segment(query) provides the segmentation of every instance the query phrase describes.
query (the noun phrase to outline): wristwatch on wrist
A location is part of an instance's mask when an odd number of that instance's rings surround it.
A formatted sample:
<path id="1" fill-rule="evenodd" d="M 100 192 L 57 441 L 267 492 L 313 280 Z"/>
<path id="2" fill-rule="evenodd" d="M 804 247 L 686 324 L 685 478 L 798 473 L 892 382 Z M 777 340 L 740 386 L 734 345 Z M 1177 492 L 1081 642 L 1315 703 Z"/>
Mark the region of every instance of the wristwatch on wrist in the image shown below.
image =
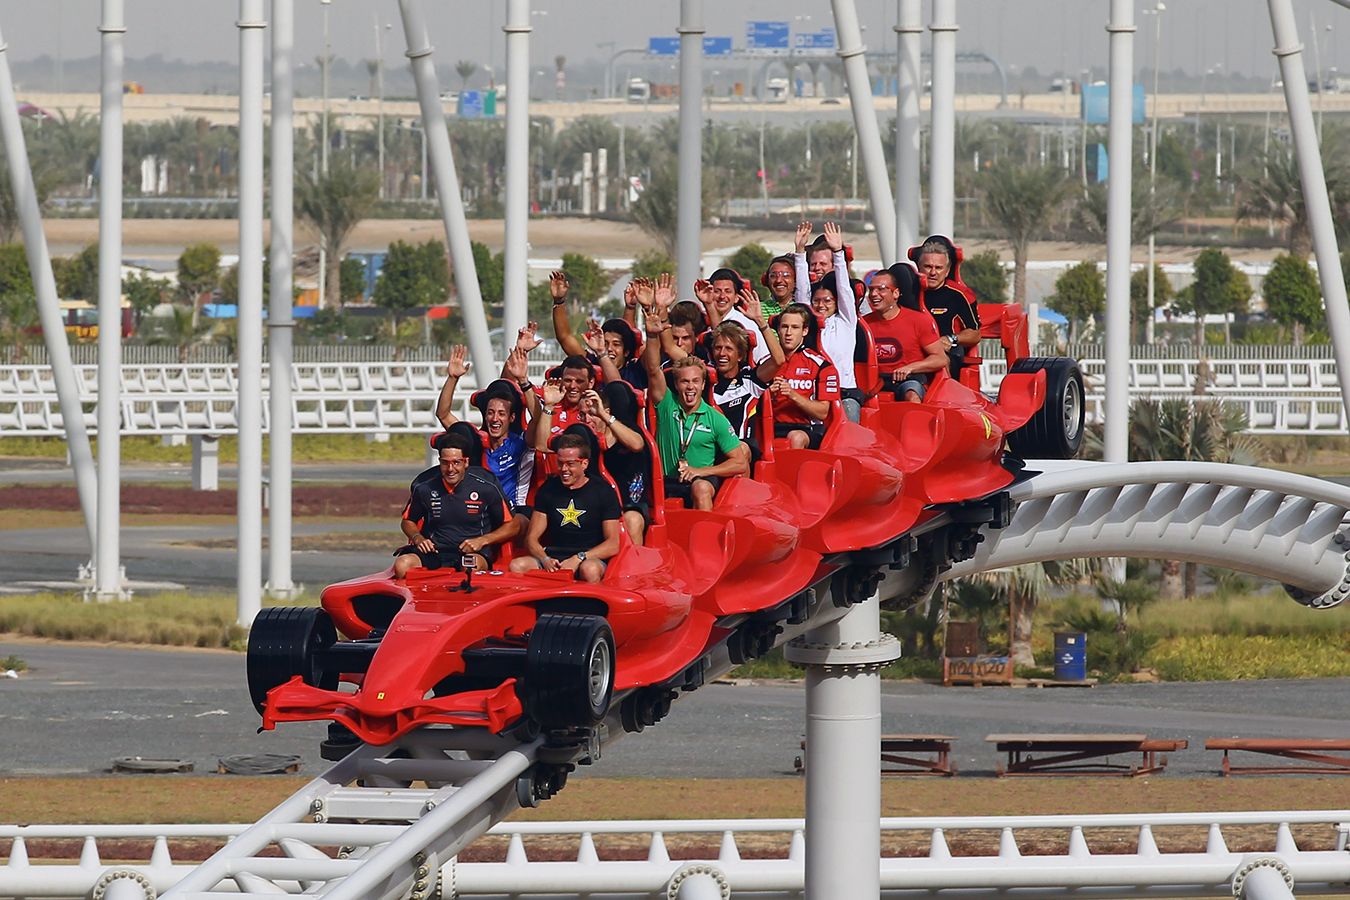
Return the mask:
<path id="1" fill-rule="evenodd" d="M 581 551 L 575 554 L 575 555 L 580 562 L 584 562 L 587 558 L 587 554 L 585 551 Z"/>
<path id="2" fill-rule="evenodd" d="M 541 404 L 541 412 L 546 415 L 551 415 L 553 411 L 552 407 L 546 404 Z"/>
<path id="3" fill-rule="evenodd" d="M 566 301 L 566 297 L 559 299 L 553 299 L 553 306 L 556 307 L 563 305 Z"/>

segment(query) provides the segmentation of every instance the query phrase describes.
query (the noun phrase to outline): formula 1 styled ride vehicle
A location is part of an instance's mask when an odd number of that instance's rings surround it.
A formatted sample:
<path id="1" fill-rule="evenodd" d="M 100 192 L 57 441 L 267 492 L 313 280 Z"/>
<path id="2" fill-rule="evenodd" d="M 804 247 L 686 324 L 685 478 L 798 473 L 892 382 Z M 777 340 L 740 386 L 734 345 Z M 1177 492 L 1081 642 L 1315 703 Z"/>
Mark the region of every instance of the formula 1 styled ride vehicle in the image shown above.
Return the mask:
<path id="1" fill-rule="evenodd" d="M 623 728 L 635 732 L 665 716 L 673 695 L 700 685 L 707 653 L 724 643 L 733 663 L 771 649 L 782 622 L 804 621 L 809 589 L 837 576 L 835 602 L 857 602 L 871 595 L 884 569 L 905 567 L 916 544 L 912 535 L 924 522 L 951 521 L 942 551 L 946 563 L 973 555 L 981 523 L 999 527 L 1012 514 L 1005 491 L 1026 458 L 1072 457 L 1083 439 L 1084 386 L 1076 362 L 1060 358 L 1027 358 L 1026 321 L 1016 306 L 980 307 L 984 335 L 1002 342 L 1009 364 L 995 400 L 939 371 L 921 404 L 870 396 L 856 425 L 834 404 L 820 449 L 791 449 L 775 439 L 770 394 L 764 394 L 757 424 L 760 454 L 751 476 L 727 480 L 710 512 L 664 502 L 659 456 L 653 452 L 651 516 L 644 547 L 625 542 L 598 585 L 574 581 L 570 572 L 483 572 L 415 569 L 395 580 L 392 569 L 331 585 L 322 593 L 321 608 L 265 609 L 252 624 L 247 661 L 249 690 L 267 729 L 288 721 L 331 720 L 364 742 L 383 745 L 423 725 L 438 724 L 527 733 L 577 731 L 600 723 L 617 697 Z M 858 374 L 860 387 L 877 382 L 869 347 L 861 347 Z"/>

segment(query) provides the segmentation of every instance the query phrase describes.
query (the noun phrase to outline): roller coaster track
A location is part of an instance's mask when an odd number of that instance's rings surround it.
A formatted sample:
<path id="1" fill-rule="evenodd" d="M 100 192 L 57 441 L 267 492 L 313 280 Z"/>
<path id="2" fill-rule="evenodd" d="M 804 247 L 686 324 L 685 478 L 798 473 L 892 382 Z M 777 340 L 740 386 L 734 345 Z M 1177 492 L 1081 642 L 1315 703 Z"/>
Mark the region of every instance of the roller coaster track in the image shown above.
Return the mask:
<path id="1" fill-rule="evenodd" d="M 592 732 L 562 745 L 527 734 L 494 736 L 477 729 L 427 727 L 385 747 L 361 746 L 254 824 L 241 830 L 225 847 L 173 885 L 141 883 L 132 872 L 98 896 L 118 900 L 158 896 L 199 899 L 300 893 L 342 900 L 455 896 L 454 886 L 439 881 L 458 852 L 518 808 L 551 796 L 574 765 L 599 762 L 607 745 L 624 734 L 618 696 L 608 719 Z M 1033 461 L 1007 493 L 1015 506 L 1010 521 L 1001 529 L 973 521 L 965 525 L 960 507 L 946 509 L 913 533 L 907 566 L 888 574 L 880 587 L 882 599 L 928 591 L 937 580 L 1019 563 L 1082 556 L 1166 557 L 1219 565 L 1283 581 L 1298 602 L 1317 607 L 1335 606 L 1350 592 L 1346 524 L 1350 511 L 1350 489 L 1321 480 L 1256 468 L 1196 463 L 1136 463 L 1116 465 Z M 895 555 L 863 552 L 826 559 L 831 574 L 798 597 L 800 614 L 786 622 L 774 642 L 781 643 L 834 621 L 848 606 L 835 595 L 851 593 L 836 577 L 854 566 L 865 579 Z M 730 669 L 734 661 L 727 641 L 708 650 L 696 666 L 705 679 Z M 728 628 L 753 627 L 756 622 L 728 620 Z"/>
<path id="2" fill-rule="evenodd" d="M 1281 581 L 1295 601 L 1318 608 L 1338 605 L 1350 594 L 1350 488 L 1320 479 L 1262 468 L 1190 462 L 1145 462 L 1114 464 L 1071 461 L 1031 461 L 1028 470 L 1044 470 L 1008 489 L 1016 508 L 1011 523 L 1002 530 L 987 530 L 974 556 L 943 573 L 943 579 L 1031 562 L 1090 557 L 1162 558 L 1212 565 Z"/>

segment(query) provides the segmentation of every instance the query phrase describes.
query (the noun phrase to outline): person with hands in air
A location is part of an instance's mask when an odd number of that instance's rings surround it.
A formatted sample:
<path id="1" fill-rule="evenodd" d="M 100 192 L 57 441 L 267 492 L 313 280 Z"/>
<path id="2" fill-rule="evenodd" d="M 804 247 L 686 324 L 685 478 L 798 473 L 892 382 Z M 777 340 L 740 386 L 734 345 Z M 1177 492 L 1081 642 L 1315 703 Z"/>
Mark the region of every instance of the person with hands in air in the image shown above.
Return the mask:
<path id="1" fill-rule="evenodd" d="M 838 372 L 830 358 L 808 345 L 810 336 L 818 325 L 814 312 L 803 304 L 793 303 L 778 316 L 778 336 L 787 359 L 768 388 L 772 395 L 776 438 L 787 438 L 789 446 L 795 449 L 818 449 L 825 434 L 825 422 L 831 403 L 840 397 Z"/>
<path id="2" fill-rule="evenodd" d="M 743 440 L 748 438 L 749 418 L 746 414 L 750 403 L 761 396 L 785 361 L 785 355 L 777 336 L 766 320 L 759 299 L 755 297 L 746 301 L 746 314 L 758 326 L 760 337 L 770 351 L 770 356 L 753 369 L 749 364 L 749 336 L 739 324 L 730 321 L 719 324 L 711 333 L 711 353 L 715 375 L 712 394 L 718 408 L 727 418 L 736 434 Z"/>
<path id="3" fill-rule="evenodd" d="M 640 390 L 646 390 L 646 373 L 638 359 L 640 339 L 635 326 L 624 318 L 606 320 L 600 327 L 601 345 L 598 349 L 578 339 L 571 326 L 566 307 L 566 299 L 571 285 L 565 273 L 559 270 L 551 273 L 549 285 L 553 301 L 552 318 L 556 336 L 565 353 L 586 358 L 593 364 L 603 366 L 606 356 L 611 361 L 618 376 Z"/>
<path id="4" fill-rule="evenodd" d="M 713 272 L 708 280 L 695 282 L 695 295 L 704 305 L 711 327 L 726 321 L 736 321 L 751 335 L 757 332 L 755 324 L 743 310 L 746 293 L 755 293 L 748 283 L 732 269 L 723 267 Z M 756 366 L 769 356 L 768 348 L 758 341 L 752 346 L 752 360 Z"/>
<path id="5" fill-rule="evenodd" d="M 584 356 L 570 355 L 557 367 L 550 372 L 541 388 L 541 406 L 531 428 L 533 449 L 548 452 L 550 440 L 581 419 L 580 403 L 585 392 L 591 390 L 595 383 L 595 374 L 593 366 Z"/>
<path id="6" fill-rule="evenodd" d="M 869 301 L 874 311 L 864 317 L 873 335 L 883 389 L 888 389 L 898 401 L 921 402 L 932 374 L 947 365 L 946 349 L 932 316 L 919 309 L 920 284 L 918 276 L 908 264 L 898 263 L 890 268 L 874 272 L 869 287 Z"/>
<path id="7" fill-rule="evenodd" d="M 632 386 L 622 381 L 613 381 L 586 392 L 582 399 L 582 422 L 598 435 L 606 470 L 619 488 L 624 526 L 633 542 L 638 545 L 643 544 L 649 510 L 646 493 L 650 470 L 649 453 L 644 435 L 637 425 L 637 396 Z"/>
<path id="8" fill-rule="evenodd" d="M 508 512 L 507 501 L 495 479 L 482 469 L 470 467 L 469 460 L 474 451 L 471 437 L 456 432 L 441 439 L 439 454 L 439 478 L 418 480 L 414 485 L 399 526 L 409 543 L 395 552 L 394 578 L 403 578 L 417 565 L 434 570 L 445 566 L 462 568 L 464 559 L 471 557 L 475 568 L 488 569 L 498 557 L 500 545 L 514 538 L 520 527 Z"/>
<path id="9" fill-rule="evenodd" d="M 590 476 L 591 442 L 581 435 L 569 433 L 557 438 L 555 445 L 559 474 L 548 479 L 536 493 L 534 509 L 525 540 L 526 555 L 513 558 L 510 571 L 520 573 L 541 570 L 550 572 L 571 571 L 577 580 L 593 583 L 601 581 L 608 563 L 620 550 L 621 504 L 613 488 L 604 478 Z"/>
<path id="10" fill-rule="evenodd" d="M 846 415 L 851 422 L 858 422 L 863 398 L 857 384 L 854 363 L 859 317 L 851 283 L 847 274 L 843 235 L 837 223 L 827 222 L 824 226 L 824 237 L 827 249 L 833 254 L 833 271 L 811 284 L 809 303 L 822 324 L 818 348 L 833 362 L 838 373 L 840 393 Z M 803 232 L 809 235 L 810 222 L 803 222 L 798 225 L 797 242 L 800 247 L 804 240 Z M 806 270 L 805 257 L 798 251 L 799 278 Z"/>
<path id="11" fill-rule="evenodd" d="M 749 450 L 741 442 L 725 416 L 704 400 L 707 376 L 706 364 L 693 356 L 672 361 L 669 374 L 674 386 L 668 389 L 658 350 L 661 332 L 669 323 L 651 314 L 645 324 L 648 338 L 643 357 L 650 379 L 649 398 L 655 404 L 657 425 L 656 438 L 661 458 L 666 496 L 679 499 L 696 509 L 711 509 L 717 492 L 725 478 L 749 474 Z"/>
<path id="12" fill-rule="evenodd" d="M 528 517 L 527 496 L 533 472 L 534 458 L 526 439 L 524 409 L 538 406 L 538 401 L 528 381 L 527 360 L 519 345 L 508 356 L 503 372 L 503 376 L 472 396 L 470 402 L 479 409 L 483 422 L 481 433 L 486 435 L 485 466 L 497 479 L 503 493 L 522 527 Z M 464 345 L 454 345 L 447 367 L 448 376 L 437 406 L 437 416 L 448 432 L 459 420 L 453 413 L 453 396 L 459 380 L 471 368 Z"/>

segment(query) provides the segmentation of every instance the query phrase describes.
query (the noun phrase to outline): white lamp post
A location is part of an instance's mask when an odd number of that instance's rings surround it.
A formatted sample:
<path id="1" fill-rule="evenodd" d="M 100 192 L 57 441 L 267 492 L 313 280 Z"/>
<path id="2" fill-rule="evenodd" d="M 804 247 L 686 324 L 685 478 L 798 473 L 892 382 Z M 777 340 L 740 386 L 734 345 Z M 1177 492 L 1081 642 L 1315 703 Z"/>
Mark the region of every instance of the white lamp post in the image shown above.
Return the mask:
<path id="1" fill-rule="evenodd" d="M 1158 142 L 1158 113 L 1159 95 L 1158 91 L 1161 26 L 1161 14 L 1166 8 L 1164 3 L 1159 0 L 1152 9 L 1144 9 L 1141 14 L 1154 16 L 1155 25 L 1155 39 L 1153 53 L 1152 114 L 1149 156 L 1149 194 L 1151 205 L 1155 196 L 1156 186 L 1156 165 Z M 1147 308 L 1145 324 L 1145 342 L 1150 345 L 1154 342 L 1155 268 L 1155 234 L 1151 227 L 1148 238 L 1147 261 Z"/>

